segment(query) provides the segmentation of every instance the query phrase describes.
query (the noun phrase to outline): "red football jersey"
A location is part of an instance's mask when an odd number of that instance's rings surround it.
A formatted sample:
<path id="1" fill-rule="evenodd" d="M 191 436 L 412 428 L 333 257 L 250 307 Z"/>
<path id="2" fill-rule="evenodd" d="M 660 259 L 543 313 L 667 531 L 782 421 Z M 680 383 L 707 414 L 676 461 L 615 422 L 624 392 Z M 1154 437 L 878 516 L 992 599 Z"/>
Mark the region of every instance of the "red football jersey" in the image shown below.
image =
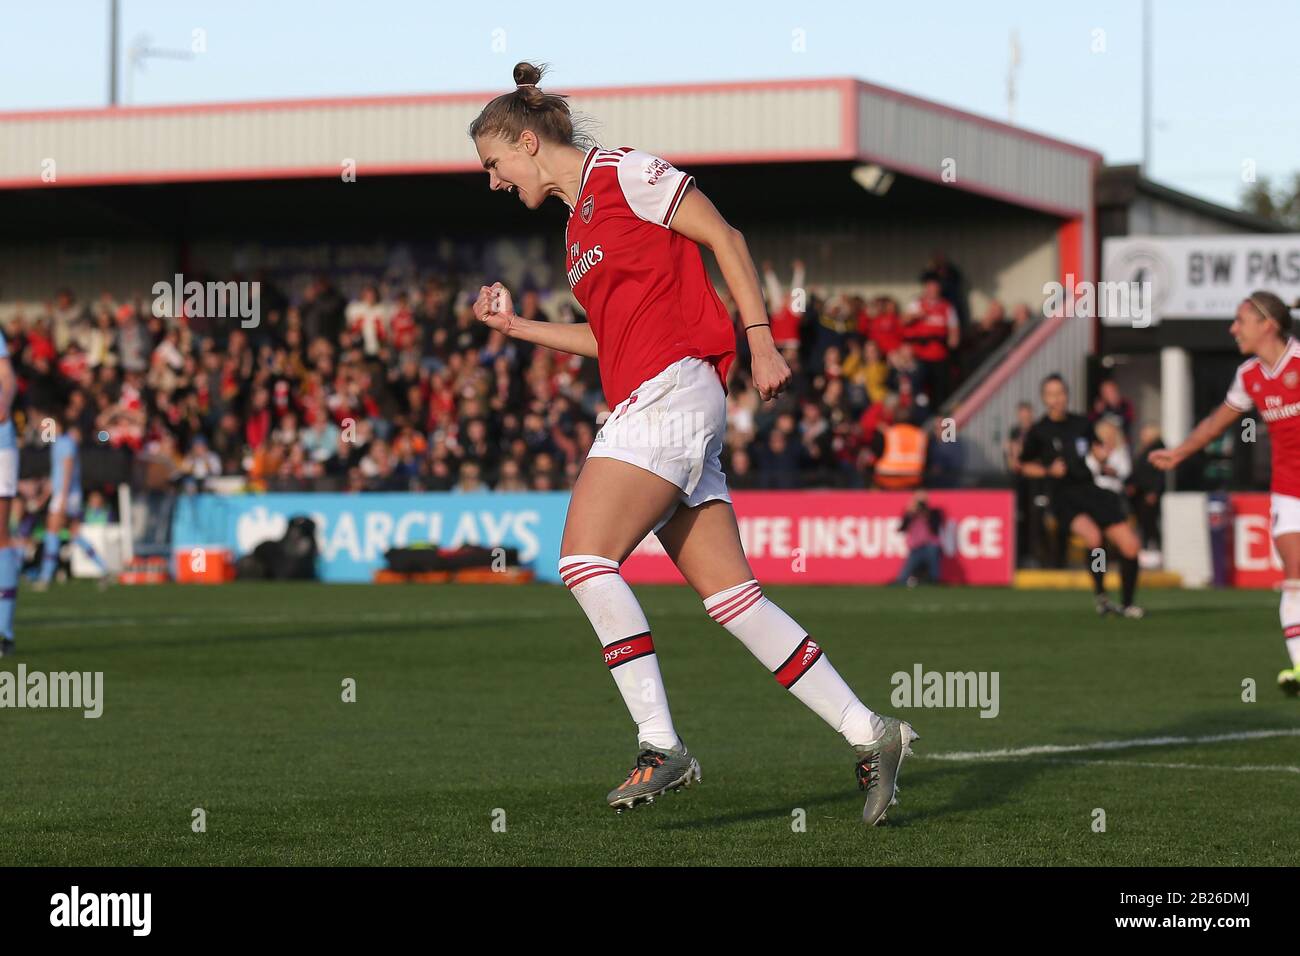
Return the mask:
<path id="1" fill-rule="evenodd" d="M 1273 368 L 1269 368 L 1258 357 L 1253 357 L 1239 367 L 1225 400 L 1230 407 L 1242 412 L 1257 408 L 1268 428 L 1272 452 L 1272 492 L 1300 498 L 1300 341 L 1290 339 L 1286 350 Z"/>
<path id="2" fill-rule="evenodd" d="M 599 349 L 599 365 L 606 401 L 612 409 L 640 385 L 683 357 L 696 357 L 711 362 L 723 383 L 735 354 L 736 340 L 733 323 L 708 276 L 696 243 L 668 227 L 693 178 L 653 155 L 627 147 L 589 150 L 583 164 L 576 208 L 572 208 L 566 229 L 567 278 L 575 296 L 586 312 Z"/>
<path id="3" fill-rule="evenodd" d="M 883 354 L 887 356 L 898 348 L 903 340 L 902 321 L 897 312 L 892 310 L 887 312 L 883 312 L 870 320 L 869 327 L 867 333 L 871 339 L 875 341 Z"/>
<path id="4" fill-rule="evenodd" d="M 770 314 L 769 320 L 771 331 L 775 344 L 779 347 L 798 346 L 800 341 L 800 332 L 799 328 L 802 316 L 791 309 L 787 304 Z"/>
<path id="5" fill-rule="evenodd" d="M 912 345 L 914 355 L 918 361 L 934 362 L 945 361 L 949 354 L 947 339 L 949 332 L 959 325 L 955 310 L 945 299 L 930 300 L 918 299 L 909 307 L 907 323 L 902 326 L 901 333 L 903 339 Z"/>

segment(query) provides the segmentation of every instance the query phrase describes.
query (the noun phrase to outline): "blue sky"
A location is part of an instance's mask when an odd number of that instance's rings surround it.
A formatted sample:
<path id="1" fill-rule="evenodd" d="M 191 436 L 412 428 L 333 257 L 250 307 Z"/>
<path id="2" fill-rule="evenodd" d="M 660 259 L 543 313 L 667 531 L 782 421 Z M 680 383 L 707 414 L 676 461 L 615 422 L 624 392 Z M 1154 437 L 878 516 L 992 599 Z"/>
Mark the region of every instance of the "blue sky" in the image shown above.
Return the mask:
<path id="1" fill-rule="evenodd" d="M 1019 31 L 1017 123 L 1099 150 L 1109 162 L 1134 162 L 1141 156 L 1141 4 L 1136 0 L 1096 0 L 1072 6 L 1015 0 L 892 2 L 869 0 L 676 4 L 638 2 L 597 5 L 500 2 L 481 4 L 409 0 L 203 0 L 122 0 L 122 54 L 138 37 L 147 36 L 155 47 L 188 49 L 195 29 L 205 30 L 207 51 L 187 61 L 153 60 L 130 79 L 135 104 L 417 92 L 497 91 L 510 85 L 510 68 L 519 58 L 552 62 L 547 84 L 556 87 L 851 75 L 1000 119 L 1007 118 L 1007 78 L 1011 31 Z M 1233 206 L 1243 190 L 1242 163 L 1253 160 L 1260 174 L 1281 178 L 1300 168 L 1300 4 L 1283 0 L 1154 0 L 1154 142 L 1150 173 L 1161 182 Z M 98 105 L 107 102 L 108 0 L 3 0 L 0 14 L 0 111 Z M 791 49 L 794 30 L 804 30 L 805 51 Z"/>

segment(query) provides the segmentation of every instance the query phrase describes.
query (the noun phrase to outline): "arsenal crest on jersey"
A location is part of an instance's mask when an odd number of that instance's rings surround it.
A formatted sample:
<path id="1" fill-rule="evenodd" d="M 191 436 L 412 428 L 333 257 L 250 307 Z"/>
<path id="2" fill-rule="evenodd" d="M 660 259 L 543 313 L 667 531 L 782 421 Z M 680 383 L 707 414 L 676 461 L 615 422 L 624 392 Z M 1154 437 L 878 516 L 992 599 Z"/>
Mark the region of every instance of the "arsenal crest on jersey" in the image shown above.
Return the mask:
<path id="1" fill-rule="evenodd" d="M 1288 371 L 1283 377 L 1283 383 L 1286 388 L 1295 388 L 1300 381 L 1300 373 L 1297 373 L 1294 369 Z"/>
<path id="2" fill-rule="evenodd" d="M 594 196 L 589 196 L 583 203 L 581 210 L 581 217 L 584 223 L 590 223 L 594 210 Z"/>

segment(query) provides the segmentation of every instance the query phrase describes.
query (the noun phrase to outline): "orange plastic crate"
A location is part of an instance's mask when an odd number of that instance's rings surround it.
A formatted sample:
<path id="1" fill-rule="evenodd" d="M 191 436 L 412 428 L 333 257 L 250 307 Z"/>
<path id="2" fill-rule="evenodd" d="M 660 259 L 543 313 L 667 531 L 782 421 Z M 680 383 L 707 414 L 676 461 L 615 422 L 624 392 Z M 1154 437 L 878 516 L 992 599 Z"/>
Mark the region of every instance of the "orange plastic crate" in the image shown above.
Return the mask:
<path id="1" fill-rule="evenodd" d="M 219 584 L 234 580 L 235 574 L 235 566 L 233 556 L 228 549 L 204 549 L 200 561 L 194 552 L 200 549 L 178 551 L 175 556 L 175 578 L 178 583 L 199 584 Z"/>

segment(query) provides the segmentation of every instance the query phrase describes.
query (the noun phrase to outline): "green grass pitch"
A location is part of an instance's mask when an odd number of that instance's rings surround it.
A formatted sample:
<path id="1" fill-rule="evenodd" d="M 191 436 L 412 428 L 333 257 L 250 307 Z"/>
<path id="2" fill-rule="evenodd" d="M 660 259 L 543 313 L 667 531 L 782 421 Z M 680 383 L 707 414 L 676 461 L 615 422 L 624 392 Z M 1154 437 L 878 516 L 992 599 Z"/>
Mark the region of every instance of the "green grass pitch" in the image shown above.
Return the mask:
<path id="1" fill-rule="evenodd" d="M 869 707 L 909 718 L 923 737 L 902 775 L 901 802 L 884 828 L 864 828 L 849 747 L 776 684 L 740 644 L 707 618 L 697 598 L 684 587 L 637 588 L 652 626 L 679 731 L 702 761 L 703 785 L 620 817 L 604 806 L 603 795 L 627 773 L 635 753 L 634 732 L 587 622 L 563 587 L 242 585 L 95 589 L 80 583 L 19 596 L 18 656 L 2 669 L 104 671 L 104 715 L 91 721 L 74 711 L 1 709 L 0 865 L 693 865 L 1195 865 L 1295 864 L 1299 739 L 1293 735 L 999 758 L 939 759 L 934 755 L 1056 745 L 1300 729 L 1300 701 L 1282 697 L 1273 682 L 1284 661 L 1274 593 L 1151 592 L 1145 622 L 1097 618 L 1085 592 L 773 587 L 766 592 L 810 630 Z M 1000 715 L 982 720 L 975 709 L 894 709 L 890 677 L 919 663 L 928 670 L 1000 672 Z M 1258 682 L 1258 702 L 1242 702 L 1244 678 Z M 207 832 L 192 832 L 193 809 L 206 811 Z M 356 703 L 342 701 L 343 679 L 356 680 Z M 1105 832 L 1093 832 L 1096 808 L 1105 810 Z"/>

